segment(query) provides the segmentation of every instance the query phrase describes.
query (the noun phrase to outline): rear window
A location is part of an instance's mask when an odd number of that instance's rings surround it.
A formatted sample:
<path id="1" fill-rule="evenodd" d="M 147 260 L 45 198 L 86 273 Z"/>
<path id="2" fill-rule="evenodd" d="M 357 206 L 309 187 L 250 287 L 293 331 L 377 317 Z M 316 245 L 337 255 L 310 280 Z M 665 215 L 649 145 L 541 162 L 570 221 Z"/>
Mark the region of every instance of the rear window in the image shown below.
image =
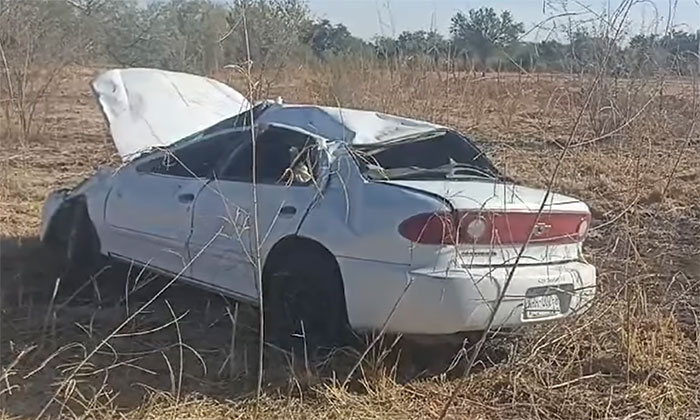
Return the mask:
<path id="1" fill-rule="evenodd" d="M 436 131 L 394 144 L 390 144 L 354 147 L 353 152 L 364 175 L 371 179 L 410 179 L 414 180 L 429 179 L 445 179 L 502 178 L 497 169 L 473 142 L 458 133 L 451 131 Z"/>

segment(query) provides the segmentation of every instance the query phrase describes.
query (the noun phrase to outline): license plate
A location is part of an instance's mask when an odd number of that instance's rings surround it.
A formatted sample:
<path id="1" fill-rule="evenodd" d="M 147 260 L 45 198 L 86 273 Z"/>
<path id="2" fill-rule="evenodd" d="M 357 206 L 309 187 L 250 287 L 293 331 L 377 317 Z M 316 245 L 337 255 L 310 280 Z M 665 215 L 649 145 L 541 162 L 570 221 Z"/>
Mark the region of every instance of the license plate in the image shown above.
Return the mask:
<path id="1" fill-rule="evenodd" d="M 552 294 L 548 295 L 545 295 L 526 297 L 524 304 L 525 311 L 524 312 L 524 317 L 528 319 L 544 318 L 556 315 L 561 313 L 561 305 L 559 297 L 557 294 Z"/>

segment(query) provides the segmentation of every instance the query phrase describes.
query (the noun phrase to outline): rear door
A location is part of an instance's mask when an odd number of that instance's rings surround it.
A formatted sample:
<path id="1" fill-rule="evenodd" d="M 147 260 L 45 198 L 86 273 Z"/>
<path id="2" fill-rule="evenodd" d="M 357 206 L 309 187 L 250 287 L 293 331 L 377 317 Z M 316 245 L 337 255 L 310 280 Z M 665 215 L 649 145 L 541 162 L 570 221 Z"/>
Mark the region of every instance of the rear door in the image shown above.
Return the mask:
<path id="1" fill-rule="evenodd" d="M 309 207 L 320 191 L 319 175 L 320 159 L 319 147 L 315 140 L 304 134 L 282 128 L 272 127 L 257 136 L 255 149 L 257 181 L 253 184 L 253 145 L 250 141 L 235 152 L 228 162 L 200 193 L 195 206 L 190 250 L 192 257 L 192 277 L 205 285 L 230 294 L 252 299 L 257 298 L 256 266 L 269 250 L 279 239 L 296 233 Z"/>

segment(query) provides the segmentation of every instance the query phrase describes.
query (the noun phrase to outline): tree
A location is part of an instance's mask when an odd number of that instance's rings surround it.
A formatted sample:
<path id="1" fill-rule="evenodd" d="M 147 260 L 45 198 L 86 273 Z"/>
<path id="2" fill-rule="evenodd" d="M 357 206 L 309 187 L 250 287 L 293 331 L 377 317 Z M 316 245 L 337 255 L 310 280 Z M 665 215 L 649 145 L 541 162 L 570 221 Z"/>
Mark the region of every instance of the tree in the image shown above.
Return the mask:
<path id="1" fill-rule="evenodd" d="M 34 119 L 40 103 L 44 101 L 64 68 L 70 64 L 83 62 L 92 52 L 90 37 L 84 34 L 82 17 L 75 8 L 67 3 L 48 0 L 25 0 L 0 3 L 0 65 L 0 106 L 5 117 L 0 119 L 5 124 L 0 124 L 0 137 L 17 135 L 21 143 L 26 144 L 41 128 L 34 125 Z"/>
<path id="2" fill-rule="evenodd" d="M 458 11 L 451 19 L 450 33 L 453 41 L 458 51 L 477 58 L 483 63 L 498 49 L 504 49 L 513 45 L 524 32 L 524 23 L 514 21 L 510 11 L 503 11 L 499 16 L 491 7 L 481 7 L 483 8 L 469 10 L 467 15 Z"/>
<path id="3" fill-rule="evenodd" d="M 670 55 L 670 62 L 666 65 L 677 73 L 683 74 L 687 74 L 694 71 L 698 68 L 698 62 L 700 59 L 698 52 L 699 39 L 700 33 L 691 33 L 673 30 L 662 38 L 661 43 Z"/>
<path id="4" fill-rule="evenodd" d="M 535 45 L 535 51 L 537 64 L 541 68 L 562 70 L 566 67 L 567 47 L 563 44 L 556 40 L 545 40 Z"/>
<path id="5" fill-rule="evenodd" d="M 409 55 L 432 55 L 444 51 L 446 45 L 442 36 L 438 33 L 434 31 L 427 32 L 427 31 L 420 30 L 415 32 L 405 31 L 400 34 L 397 40 L 399 50 L 404 54 Z"/>
<path id="6" fill-rule="evenodd" d="M 399 55 L 399 45 L 396 39 L 389 37 L 383 36 L 379 36 L 374 38 L 372 44 L 375 50 L 375 54 L 379 57 L 385 59 L 393 59 Z"/>
<path id="7" fill-rule="evenodd" d="M 651 34 L 647 35 L 641 34 L 637 34 L 631 38 L 630 42 L 624 53 L 627 67 L 632 71 L 643 74 L 650 74 L 660 69 L 668 61 L 669 53 L 661 44 L 661 38 L 656 34 Z"/>
<path id="8" fill-rule="evenodd" d="M 278 67 L 289 60 L 290 56 L 299 55 L 304 47 L 299 38 L 300 33 L 309 25 L 310 17 L 308 9 L 305 2 L 301 0 L 232 0 L 226 20 L 231 29 L 226 38 L 222 43 L 224 50 L 224 58 L 230 63 L 241 63 L 248 59 L 248 50 L 250 50 L 250 58 L 258 68 Z"/>
<path id="9" fill-rule="evenodd" d="M 345 53 L 358 52 L 367 47 L 366 43 L 360 39 L 353 36 L 345 25 L 341 24 L 331 24 L 328 20 L 324 19 L 316 22 L 311 22 L 307 27 L 302 30 L 300 37 L 301 41 L 309 46 L 315 55 L 319 58 L 324 59 L 329 55 L 337 55 Z"/>
<path id="10" fill-rule="evenodd" d="M 580 26 L 569 34 L 569 48 L 567 61 L 569 62 L 571 71 L 596 71 L 603 62 L 607 65 L 605 70 L 618 74 L 625 71 L 624 55 L 620 46 L 615 40 L 603 32 L 593 27 Z"/>

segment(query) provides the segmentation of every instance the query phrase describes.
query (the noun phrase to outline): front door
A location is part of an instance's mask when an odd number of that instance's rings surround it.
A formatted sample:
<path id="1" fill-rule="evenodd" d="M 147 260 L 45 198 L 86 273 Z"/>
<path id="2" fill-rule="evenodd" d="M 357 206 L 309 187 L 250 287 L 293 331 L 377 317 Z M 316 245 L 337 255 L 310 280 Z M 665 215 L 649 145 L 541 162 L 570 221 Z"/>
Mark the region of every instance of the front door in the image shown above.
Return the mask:
<path id="1" fill-rule="evenodd" d="M 192 233 L 192 216 L 197 197 L 212 177 L 213 170 L 224 161 L 235 149 L 243 144 L 238 128 L 225 126 L 212 128 L 195 134 L 166 150 L 157 151 L 136 161 L 119 171 L 107 203 L 106 220 L 113 234 L 106 237 L 111 242 L 108 248 L 120 257 L 126 257 L 147 266 L 188 277 L 191 273 L 191 255 L 187 244 Z"/>
<path id="2" fill-rule="evenodd" d="M 207 179 L 169 174 L 164 165 L 154 164 L 146 169 L 138 166 L 130 166 L 125 168 L 118 174 L 108 198 L 105 217 L 111 232 L 109 250 L 116 256 L 149 267 L 181 275 L 188 264 L 187 242 L 191 229 L 191 218 L 194 199 L 205 184 Z"/>

